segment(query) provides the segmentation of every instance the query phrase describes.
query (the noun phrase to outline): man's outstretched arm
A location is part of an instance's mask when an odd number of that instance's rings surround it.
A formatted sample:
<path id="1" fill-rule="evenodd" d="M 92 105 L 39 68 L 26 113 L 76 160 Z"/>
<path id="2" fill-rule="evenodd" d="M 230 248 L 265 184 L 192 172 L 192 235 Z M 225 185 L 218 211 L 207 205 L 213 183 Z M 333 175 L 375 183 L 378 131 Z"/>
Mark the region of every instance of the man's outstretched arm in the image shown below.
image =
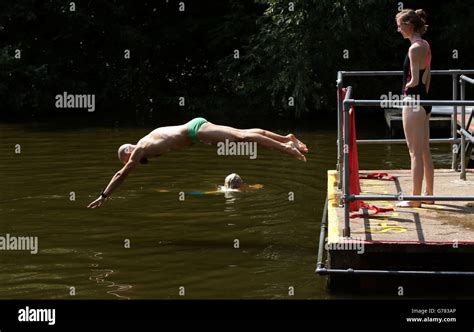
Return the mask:
<path id="1" fill-rule="evenodd" d="M 139 165 L 139 161 L 143 154 L 142 150 L 136 149 L 130 157 L 129 161 L 125 164 L 123 168 L 118 171 L 112 178 L 106 188 L 97 199 L 90 203 L 87 207 L 92 209 L 99 207 L 104 204 L 108 196 L 109 196 L 120 186 L 131 171 Z"/>

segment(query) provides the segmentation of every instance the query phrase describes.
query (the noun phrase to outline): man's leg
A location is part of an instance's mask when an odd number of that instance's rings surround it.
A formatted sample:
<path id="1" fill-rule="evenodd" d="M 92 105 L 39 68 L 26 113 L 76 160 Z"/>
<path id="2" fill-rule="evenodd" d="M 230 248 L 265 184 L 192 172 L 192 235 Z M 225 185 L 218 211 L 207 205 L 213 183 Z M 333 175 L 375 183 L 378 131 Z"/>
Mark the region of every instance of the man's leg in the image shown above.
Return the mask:
<path id="1" fill-rule="evenodd" d="M 283 143 L 288 143 L 286 142 L 292 141 L 296 144 L 299 150 L 303 152 L 308 152 L 308 150 L 305 144 L 298 140 L 293 134 L 289 134 L 285 136 L 279 135 L 275 133 L 270 131 L 257 128 L 253 128 L 255 129 L 244 129 L 244 131 L 255 133 L 268 137 L 272 139 Z"/>
<path id="2" fill-rule="evenodd" d="M 299 150 L 295 143 L 291 141 L 284 143 L 253 131 L 237 129 L 232 127 L 217 125 L 210 123 L 205 123 L 200 129 L 198 133 L 198 137 L 202 142 L 215 145 L 226 140 L 233 142 L 256 142 L 260 146 L 272 150 L 276 150 L 290 155 L 300 160 L 306 161 L 305 157 Z"/>

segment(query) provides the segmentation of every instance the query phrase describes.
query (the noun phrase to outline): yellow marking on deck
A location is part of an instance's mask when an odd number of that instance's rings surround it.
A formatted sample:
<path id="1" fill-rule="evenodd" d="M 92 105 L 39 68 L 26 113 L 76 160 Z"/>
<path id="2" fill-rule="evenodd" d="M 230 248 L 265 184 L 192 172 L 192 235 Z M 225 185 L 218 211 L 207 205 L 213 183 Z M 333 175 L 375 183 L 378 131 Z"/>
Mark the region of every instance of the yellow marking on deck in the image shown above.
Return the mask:
<path id="1" fill-rule="evenodd" d="M 426 209 L 431 209 L 444 210 L 448 207 L 437 205 L 429 205 L 425 204 L 424 207 Z"/>
<path id="2" fill-rule="evenodd" d="M 393 206 L 393 205 L 389 203 L 385 201 L 384 201 L 382 202 L 386 202 L 387 203 L 381 203 L 382 201 L 379 201 L 379 203 L 375 206 L 387 208 L 392 208 Z"/>
<path id="3" fill-rule="evenodd" d="M 378 229 L 371 229 L 367 230 L 367 232 L 374 233 L 403 233 L 407 231 L 407 228 L 400 226 L 398 222 L 394 221 L 390 222 L 383 222 L 377 221 L 375 227 L 378 227 Z"/>
<path id="4" fill-rule="evenodd" d="M 328 185 L 328 241 L 333 243 L 339 241 L 339 232 L 338 221 L 336 213 L 336 208 L 338 207 L 337 196 L 336 198 L 335 187 L 337 186 L 336 179 L 337 174 L 335 170 L 328 170 L 327 176 L 328 180 L 327 187 Z"/>

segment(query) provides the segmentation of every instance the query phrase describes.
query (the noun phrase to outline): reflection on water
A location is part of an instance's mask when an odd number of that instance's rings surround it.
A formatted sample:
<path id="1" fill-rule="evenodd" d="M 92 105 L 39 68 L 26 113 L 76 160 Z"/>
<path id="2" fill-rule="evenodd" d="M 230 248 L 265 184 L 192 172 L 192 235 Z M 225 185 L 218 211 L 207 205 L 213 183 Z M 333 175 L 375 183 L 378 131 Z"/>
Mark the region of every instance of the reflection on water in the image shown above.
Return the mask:
<path id="1" fill-rule="evenodd" d="M 94 268 L 90 270 L 95 274 L 89 277 L 89 280 L 95 281 L 99 284 L 106 284 L 106 287 L 113 289 L 107 291 L 108 294 L 111 294 L 119 298 L 126 299 L 131 299 L 128 297 L 120 294 L 121 292 L 125 292 L 133 287 L 130 285 L 117 284 L 114 282 L 106 279 L 115 272 L 111 269 L 99 269 L 99 263 L 91 263 L 89 267 Z M 101 257 L 102 253 L 96 252 L 93 257 L 98 260 L 102 259 L 104 257 Z"/>
<path id="2" fill-rule="evenodd" d="M 298 134 L 310 149 L 307 164 L 276 152 L 260 150 L 256 160 L 234 156 L 219 156 L 211 146 L 196 145 L 186 150 L 165 155 L 137 169 L 103 208 L 90 211 L 84 207 L 98 196 L 120 165 L 116 156 L 116 148 L 124 142 L 136 141 L 149 131 L 141 129 L 93 129 L 78 131 L 34 131 L 22 126 L 0 125 L 0 168 L 0 222 L 2 234 L 38 236 L 39 252 L 36 256 L 25 252 L 0 252 L 0 298 L 70 298 L 70 287 L 75 287 L 75 298 L 179 298 L 179 287 L 185 287 L 186 298 L 289 298 L 289 286 L 294 288 L 294 298 L 328 298 L 324 278 L 316 277 L 314 273 L 323 201 L 326 195 L 326 171 L 335 167 L 336 148 L 334 131 Z M 410 167 L 405 146 L 364 146 L 360 151 L 361 169 L 369 169 Z M 217 186 L 223 184 L 225 176 L 234 172 L 240 174 L 246 183 L 263 185 L 263 189 L 240 192 L 216 192 Z M 449 147 L 436 147 L 434 160 L 449 168 Z M 181 193 L 206 193 L 201 195 L 186 195 L 184 200 L 178 199 Z M 21 144 L 21 154 L 15 154 L 16 144 Z M 124 240 L 130 240 L 130 249 L 124 246 Z"/>

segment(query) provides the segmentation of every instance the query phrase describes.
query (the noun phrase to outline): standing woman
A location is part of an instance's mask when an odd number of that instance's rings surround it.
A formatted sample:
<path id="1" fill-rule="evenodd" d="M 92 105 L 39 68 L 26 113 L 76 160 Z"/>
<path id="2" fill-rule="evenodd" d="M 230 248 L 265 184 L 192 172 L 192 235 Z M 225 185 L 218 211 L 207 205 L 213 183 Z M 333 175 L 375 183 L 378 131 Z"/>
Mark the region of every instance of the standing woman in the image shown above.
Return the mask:
<path id="1" fill-rule="evenodd" d="M 428 94 L 430 82 L 431 51 L 430 46 L 421 36 L 427 31 L 426 18 L 426 14 L 421 8 L 415 11 L 411 9 L 404 9 L 396 15 L 397 31 L 401 33 L 404 39 L 410 39 L 411 45 L 405 59 L 404 65 L 403 88 L 403 94 L 420 100 L 429 99 Z M 423 178 L 425 176 L 426 187 L 424 195 L 433 195 L 434 170 L 430 151 L 429 142 L 430 137 L 429 122 L 431 110 L 431 106 L 417 107 L 403 107 L 403 125 L 411 160 L 411 169 L 413 184 L 412 195 L 421 195 Z M 433 204 L 433 201 L 403 201 L 397 204 L 398 207 L 419 207 L 423 204 Z"/>

